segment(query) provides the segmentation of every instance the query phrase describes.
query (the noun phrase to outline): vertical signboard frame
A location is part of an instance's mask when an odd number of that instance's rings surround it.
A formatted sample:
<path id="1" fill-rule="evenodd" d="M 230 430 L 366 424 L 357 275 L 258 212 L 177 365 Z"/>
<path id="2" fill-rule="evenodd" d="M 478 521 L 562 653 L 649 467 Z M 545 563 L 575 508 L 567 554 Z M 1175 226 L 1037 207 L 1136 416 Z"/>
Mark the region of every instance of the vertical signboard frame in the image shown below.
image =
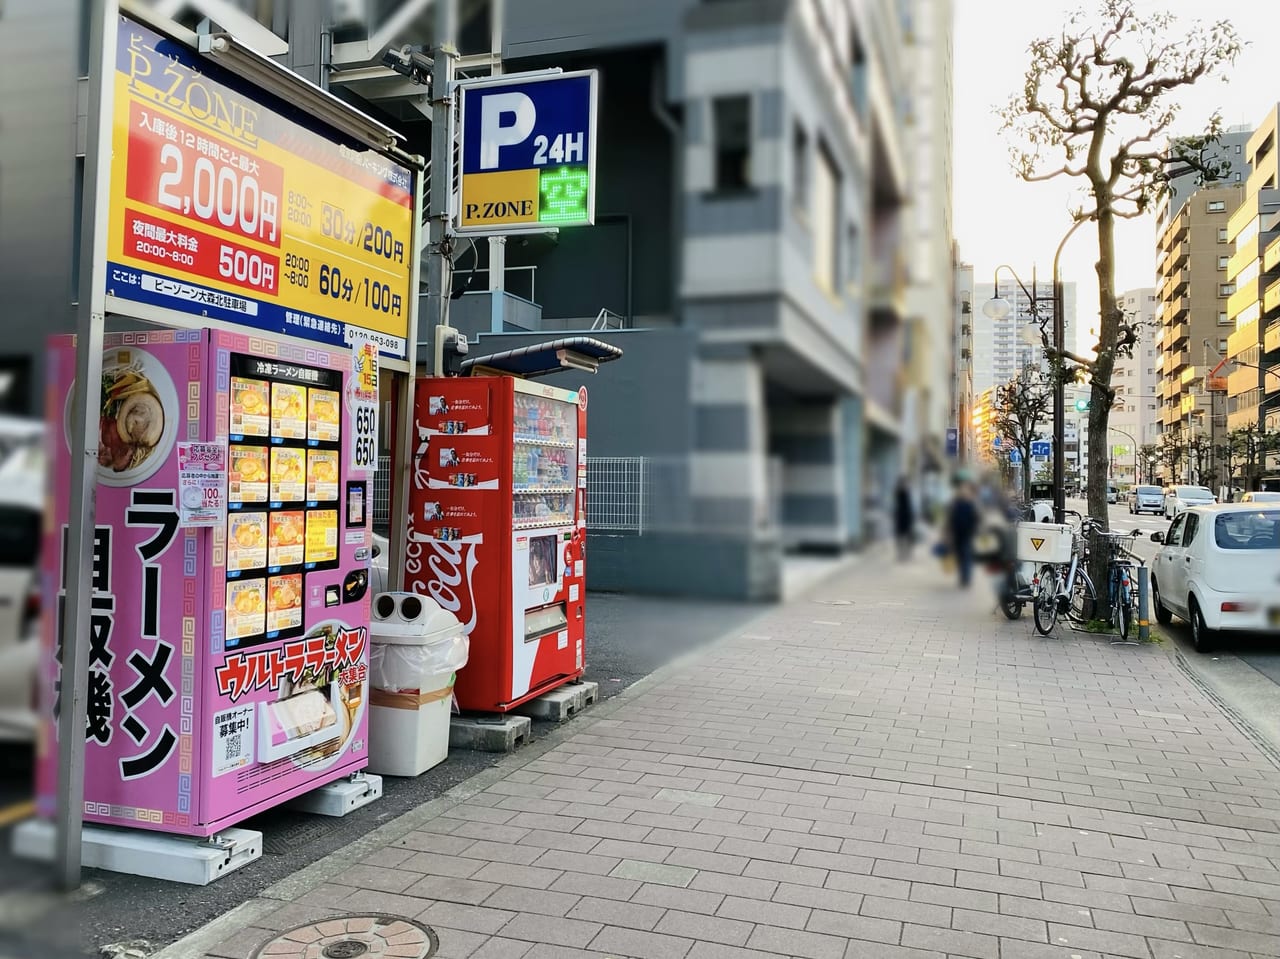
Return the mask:
<path id="1" fill-rule="evenodd" d="M 89 5 L 88 117 L 82 198 L 75 376 L 81 385 L 101 381 L 106 312 L 152 324 L 189 329 L 245 329 L 235 324 L 108 295 L 114 130 L 115 126 L 118 36 L 122 16 L 195 51 L 195 35 L 131 0 L 93 0 Z M 63 889 L 77 889 L 81 880 L 87 692 L 84 678 L 88 670 L 98 449 L 95 428 L 99 398 L 95 390 L 81 388 L 70 406 L 70 447 L 80 466 L 71 472 L 67 557 L 68 601 L 61 628 L 62 668 L 61 705 L 58 718 L 57 801 L 54 844 L 56 879 Z M 383 127 L 392 136 L 384 145 L 365 140 L 366 146 L 410 171 L 413 188 L 410 203 L 404 356 L 383 356 L 382 367 L 405 374 L 397 406 L 404 411 L 412 407 L 412 378 L 416 368 L 424 159 L 399 150 L 394 144 L 395 132 Z M 382 126 L 325 93 L 324 110 L 333 109 L 327 121 L 322 110 L 306 110 L 322 127 L 336 129 L 345 112 L 372 126 Z M 392 501 L 405 502 L 408 462 L 396 464 Z M 278 98 L 282 95 L 257 78 L 240 77 L 255 89 Z M 392 515 L 392 542 L 403 543 L 406 523 Z M 267 335 L 309 343 L 309 338 L 274 329 Z"/>

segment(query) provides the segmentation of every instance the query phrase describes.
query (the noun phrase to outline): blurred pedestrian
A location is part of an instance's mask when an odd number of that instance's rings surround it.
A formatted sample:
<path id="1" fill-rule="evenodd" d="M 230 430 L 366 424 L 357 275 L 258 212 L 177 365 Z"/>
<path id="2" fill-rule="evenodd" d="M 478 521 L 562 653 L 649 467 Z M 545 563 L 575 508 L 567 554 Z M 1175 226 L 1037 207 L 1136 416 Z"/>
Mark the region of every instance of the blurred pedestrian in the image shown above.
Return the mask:
<path id="1" fill-rule="evenodd" d="M 979 524 L 979 512 L 971 484 L 965 479 L 956 484 L 955 493 L 948 511 L 947 530 L 950 547 L 958 568 L 960 586 L 967 589 L 970 585 L 974 561 L 974 540 Z"/>
<path id="2" fill-rule="evenodd" d="M 894 532 L 897 545 L 898 557 L 900 562 L 908 561 L 911 557 L 915 540 L 916 512 L 910 487 L 906 477 L 901 477 L 896 485 L 894 508 Z"/>

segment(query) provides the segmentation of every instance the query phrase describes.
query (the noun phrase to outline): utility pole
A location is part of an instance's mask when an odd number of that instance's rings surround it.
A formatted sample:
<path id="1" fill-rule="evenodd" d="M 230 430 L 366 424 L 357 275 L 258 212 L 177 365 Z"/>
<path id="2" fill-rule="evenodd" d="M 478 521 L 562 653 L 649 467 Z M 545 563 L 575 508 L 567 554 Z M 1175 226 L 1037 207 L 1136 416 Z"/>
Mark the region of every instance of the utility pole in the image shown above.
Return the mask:
<path id="1" fill-rule="evenodd" d="M 431 173 L 428 234 L 427 319 L 431 328 L 434 361 L 433 375 L 443 375 L 442 342 L 449 325 L 449 316 L 452 255 L 449 222 L 453 188 L 453 161 L 452 86 L 458 54 L 456 45 L 457 25 L 457 0 L 436 0 L 436 11 L 431 90 L 432 118 Z"/>

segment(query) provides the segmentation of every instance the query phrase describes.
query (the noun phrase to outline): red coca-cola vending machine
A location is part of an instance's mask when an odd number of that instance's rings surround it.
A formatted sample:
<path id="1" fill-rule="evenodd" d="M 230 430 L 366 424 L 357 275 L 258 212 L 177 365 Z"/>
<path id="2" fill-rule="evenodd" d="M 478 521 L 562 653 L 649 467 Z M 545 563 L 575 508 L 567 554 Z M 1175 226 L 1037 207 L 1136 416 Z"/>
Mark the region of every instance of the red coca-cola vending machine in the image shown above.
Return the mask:
<path id="1" fill-rule="evenodd" d="M 416 383 L 415 424 L 405 589 L 429 596 L 459 617 L 470 639 L 470 662 L 458 675 L 455 692 L 460 709 L 502 713 L 581 675 L 584 669 L 585 601 L 586 390 L 565 390 L 508 375 L 422 378 Z"/>

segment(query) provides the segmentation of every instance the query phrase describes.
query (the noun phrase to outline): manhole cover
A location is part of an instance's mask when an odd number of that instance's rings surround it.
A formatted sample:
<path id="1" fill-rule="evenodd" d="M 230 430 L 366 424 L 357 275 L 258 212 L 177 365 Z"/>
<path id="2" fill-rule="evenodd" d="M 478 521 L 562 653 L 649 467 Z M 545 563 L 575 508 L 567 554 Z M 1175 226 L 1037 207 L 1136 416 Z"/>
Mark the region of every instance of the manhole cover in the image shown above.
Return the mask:
<path id="1" fill-rule="evenodd" d="M 366 956 L 370 959 L 427 959 L 435 954 L 439 948 L 438 936 L 430 927 L 410 919 L 384 915 L 344 915 L 322 920 L 286 931 L 263 944 L 254 954 L 255 959 L 359 959 Z"/>

